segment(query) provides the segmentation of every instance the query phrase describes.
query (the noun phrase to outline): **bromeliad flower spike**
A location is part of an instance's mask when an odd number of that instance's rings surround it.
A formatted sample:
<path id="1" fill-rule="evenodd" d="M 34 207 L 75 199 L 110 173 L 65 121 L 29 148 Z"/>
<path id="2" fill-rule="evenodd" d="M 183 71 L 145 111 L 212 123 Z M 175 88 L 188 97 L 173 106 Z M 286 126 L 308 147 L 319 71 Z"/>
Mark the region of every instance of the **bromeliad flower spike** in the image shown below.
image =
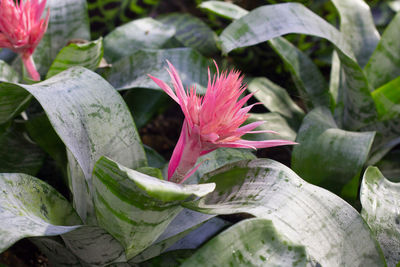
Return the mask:
<path id="1" fill-rule="evenodd" d="M 195 166 L 197 159 L 202 155 L 204 155 L 220 147 L 245 148 L 264 148 L 285 145 L 291 145 L 297 143 L 285 140 L 250 141 L 241 139 L 243 135 L 249 133 L 271 132 L 273 131 L 251 131 L 265 122 L 263 121 L 255 122 L 239 127 L 249 117 L 248 112 L 255 104 L 243 107 L 252 94 L 247 95 L 239 100 L 242 93 L 246 90 L 246 86 L 242 84 L 243 78 L 238 71 L 234 71 L 219 73 L 216 63 L 217 73 L 211 81 L 210 69 L 208 72 L 209 79 L 206 94 L 202 97 L 196 96 L 196 87 L 191 87 L 188 95 L 185 90 L 177 72 L 173 65 L 167 61 L 169 66 L 169 72 L 175 91 L 175 92 L 164 82 L 150 75 L 148 76 L 173 99 L 180 105 L 185 117 L 179 140 L 173 152 L 168 168 L 168 180 L 178 183 L 181 183 L 196 171 L 200 164 Z"/>
<path id="2" fill-rule="evenodd" d="M 13 0 L 0 0 L 0 47 L 4 48 L 8 48 L 21 55 L 24 64 L 28 72 L 32 79 L 37 81 L 40 80 L 40 76 L 36 69 L 32 58 L 32 54 L 42 38 L 47 28 L 49 17 L 49 11 L 44 19 L 40 19 L 45 8 L 46 0 L 26 0 L 27 1 L 19 0 L 15 4 Z"/>

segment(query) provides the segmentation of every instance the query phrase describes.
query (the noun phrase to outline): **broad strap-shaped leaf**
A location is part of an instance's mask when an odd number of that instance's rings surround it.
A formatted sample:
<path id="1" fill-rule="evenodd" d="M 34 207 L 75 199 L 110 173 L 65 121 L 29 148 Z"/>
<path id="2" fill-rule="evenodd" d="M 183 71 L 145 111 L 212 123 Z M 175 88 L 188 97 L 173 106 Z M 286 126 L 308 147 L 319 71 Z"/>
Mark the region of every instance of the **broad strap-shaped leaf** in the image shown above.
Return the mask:
<path id="1" fill-rule="evenodd" d="M 249 118 L 247 119 L 245 123 L 250 123 L 258 121 L 265 121 L 265 123 L 258 127 L 257 130 L 271 130 L 276 132 L 279 134 L 267 133 L 248 134 L 244 136 L 244 139 L 260 141 L 264 140 L 275 139 L 282 139 L 286 140 L 295 141 L 296 137 L 296 133 L 297 129 L 293 129 L 288 123 L 284 117 L 278 113 L 271 112 L 269 113 L 251 113 Z"/>
<path id="2" fill-rule="evenodd" d="M 366 224 L 357 211 L 344 201 L 329 191 L 310 184 L 303 180 L 287 167 L 275 161 L 264 159 L 238 162 L 226 166 L 204 177 L 205 182 L 216 182 L 216 189 L 208 195 L 196 201 L 185 203 L 186 207 L 202 212 L 213 214 L 219 214 L 248 213 L 260 218 L 271 220 L 277 232 L 282 234 L 288 241 L 305 247 L 308 256 L 322 266 L 385 266 L 384 258 L 377 242 Z"/>
<path id="3" fill-rule="evenodd" d="M 280 114 L 287 119 L 290 124 L 294 127 L 298 127 L 301 123 L 304 116 L 304 113 L 302 109 L 294 103 L 285 89 L 274 83 L 266 78 L 253 78 L 248 84 L 248 90 L 253 93 L 256 98 L 269 110 L 272 112 L 276 112 Z"/>
<path id="4" fill-rule="evenodd" d="M 80 219 L 67 200 L 48 184 L 34 177 L 25 174 L 9 173 L 0 173 L 0 219 L 2 223 L 0 225 L 0 250 L 3 251 L 20 239 L 27 237 L 59 235 L 76 229 L 81 223 Z"/>
<path id="5" fill-rule="evenodd" d="M 65 70 L 74 66 L 79 66 L 84 67 L 91 70 L 94 70 L 98 67 L 103 56 L 103 49 L 102 38 L 91 42 L 79 43 L 71 43 L 62 49 L 58 54 L 52 64 L 46 76 L 46 80 L 47 79 Z"/>
<path id="6" fill-rule="evenodd" d="M 159 49 L 170 39 L 175 35 L 175 28 L 172 26 L 166 25 L 158 21 L 151 18 L 143 18 L 141 19 L 137 19 L 118 27 L 107 35 L 104 39 L 104 56 L 108 62 L 114 62 L 137 51 L 145 48 L 152 49 Z"/>
<path id="7" fill-rule="evenodd" d="M 236 5 L 229 2 L 219 1 L 204 1 L 198 6 L 201 8 L 218 15 L 227 19 L 238 19 L 247 14 L 249 12 L 248 11 Z"/>
<path id="8" fill-rule="evenodd" d="M 372 55 L 368 63 L 365 68 L 365 72 L 370 82 L 375 89 L 394 79 L 400 75 L 400 55 L 399 51 L 400 43 L 400 37 L 398 33 L 398 30 L 400 26 L 400 13 L 398 13 L 387 27 L 384 32 L 380 41 L 376 49 Z"/>
<path id="9" fill-rule="evenodd" d="M 108 233 L 107 231 L 100 227 L 96 226 L 89 226 L 85 225 L 71 232 L 61 235 L 66 248 L 82 262 L 84 266 L 104 266 L 110 263 L 122 261 L 126 261 L 124 250 L 121 244 Z"/>
<path id="10" fill-rule="evenodd" d="M 211 29 L 208 25 L 198 18 L 189 14 L 173 13 L 162 17 L 158 18 L 159 21 L 166 25 L 170 26 L 174 28 L 176 32 L 174 38 L 181 43 L 186 47 L 190 47 L 198 51 L 204 55 L 212 55 L 218 52 L 216 44 L 217 36 Z"/>
<path id="11" fill-rule="evenodd" d="M 380 35 L 375 26 L 373 18 L 368 4 L 361 0 L 332 0 L 332 1 L 339 13 L 340 17 L 340 31 L 346 36 L 360 66 L 364 67 L 375 49 L 380 39 Z"/>
<path id="12" fill-rule="evenodd" d="M 251 149 L 246 149 L 224 148 L 219 148 L 207 154 L 202 156 L 198 159 L 196 164 L 201 164 L 195 173 L 185 181 L 185 184 L 198 184 L 200 180 L 205 174 L 213 171 L 227 164 L 243 160 L 251 160 L 256 158 Z"/>
<path id="13" fill-rule="evenodd" d="M 85 0 L 64 1 L 54 0 L 47 0 L 47 8 L 49 8 L 50 16 L 48 27 L 46 32 L 35 51 L 33 57 L 39 72 L 43 75 L 46 73 L 53 61 L 61 49 L 68 44 L 68 42 L 74 39 L 90 40 L 90 36 L 89 23 L 87 11 L 87 5 Z"/>
<path id="14" fill-rule="evenodd" d="M 331 98 L 328 90 L 328 86 L 324 78 L 319 70 L 309 57 L 285 39 L 280 37 L 269 40 L 269 43 L 282 59 L 289 68 L 293 76 L 296 85 L 305 100 L 306 104 L 313 106 L 324 106 L 328 107 L 331 106 Z M 226 18 L 231 19 L 238 19 L 249 13 L 247 10 L 228 2 L 211 1 L 201 3 L 200 7 Z"/>
<path id="15" fill-rule="evenodd" d="M 297 135 L 296 141 L 300 144 L 294 147 L 292 155 L 292 167 L 295 172 L 308 182 L 324 187 L 352 202 L 356 199 L 358 190 L 360 172 L 366 161 L 374 139 L 375 132 L 352 132 L 339 129 L 335 123 L 329 110 L 321 108 L 316 108 L 309 113 L 305 117 Z"/>
<path id="16" fill-rule="evenodd" d="M 0 61 L 0 81 L 13 82 L 18 82 L 19 78 L 18 73 L 13 70 L 11 66 L 6 63 L 5 61 L 1 60 Z"/>
<path id="17" fill-rule="evenodd" d="M 46 113 L 53 127 L 73 156 L 69 158 L 69 162 L 72 175 L 71 179 L 84 180 L 83 182 L 70 181 L 71 190 L 74 196 L 74 206 L 82 219 L 86 221 L 87 213 L 92 214 L 91 208 L 86 206 L 91 203 L 91 180 L 92 172 L 95 162 L 103 155 L 111 157 L 125 165 L 134 168 L 146 165 L 146 160 L 142 146 L 133 121 L 128 109 L 122 98 L 115 89 L 95 73 L 81 67 L 74 67 L 40 83 L 33 85 L 17 85 L 6 83 L 0 85 L 9 88 L 23 88 L 27 90 L 39 101 Z M 89 192 L 78 194 L 82 190 L 86 191 L 88 186 Z M 84 176 L 77 179 L 79 171 Z M 75 166 L 75 161 L 80 165 Z"/>
<path id="18" fill-rule="evenodd" d="M 181 265 L 181 267 L 202 266 L 298 266 L 306 266 L 307 260 L 307 255 L 305 247 L 300 245 L 294 244 L 283 235 L 277 232 L 272 222 L 262 218 L 255 218 L 241 221 L 215 237 L 197 251 Z"/>
<path id="19" fill-rule="evenodd" d="M 144 144 L 143 146 L 146 154 L 146 156 L 148 163 L 149 166 L 155 168 L 163 168 L 166 164 L 167 163 L 165 159 L 156 151 L 152 148 Z"/>
<path id="20" fill-rule="evenodd" d="M 385 177 L 389 177 L 391 181 L 394 181 L 399 182 L 400 180 L 400 151 L 398 150 L 393 150 L 388 153 L 379 161 L 375 164 L 379 169 Z"/>
<path id="21" fill-rule="evenodd" d="M 213 215 L 201 213 L 187 209 L 183 209 L 173 220 L 166 229 L 153 244 L 138 255 L 130 260 L 129 263 L 139 263 L 155 257 L 166 251 L 181 249 L 192 249 L 196 248 L 222 228 L 228 225 L 228 223 L 221 219 L 217 218 Z M 190 244 L 186 243 L 190 242 Z"/>
<path id="22" fill-rule="evenodd" d="M 302 5 L 298 3 L 286 3 L 273 5 L 263 6 L 255 9 L 248 14 L 230 24 L 222 33 L 220 37 L 222 45 L 223 52 L 227 53 L 236 48 L 253 45 L 264 42 L 288 33 L 298 33 L 318 36 L 326 39 L 335 45 L 339 55 L 345 77 L 343 79 L 344 83 L 341 85 L 338 99 L 340 112 L 340 117 L 346 129 L 356 129 L 372 121 L 376 116 L 376 112 L 372 98 L 370 94 L 371 88 L 362 70 L 358 64 L 345 36 L 341 34 L 334 27 Z"/>
<path id="23" fill-rule="evenodd" d="M 196 85 L 197 93 L 204 94 L 208 79 L 207 72 L 207 67 L 210 62 L 199 53 L 191 48 L 174 48 L 176 49 L 152 50 L 140 50 L 125 58 L 113 64 L 111 68 L 105 72 L 103 76 L 118 90 L 137 88 L 144 88 L 162 90 L 146 75 L 150 74 L 168 83 L 171 79 L 165 69 L 167 66 L 166 59 L 172 63 L 179 73 L 185 88 L 192 85 Z"/>
<path id="24" fill-rule="evenodd" d="M 300 93 L 304 99 L 306 104 L 311 107 L 323 106 L 327 107 L 331 107 L 333 103 L 331 103 L 331 96 L 329 92 L 327 82 L 318 68 L 308 56 L 288 41 L 282 37 L 279 37 L 269 40 L 269 43 L 282 59 L 288 67 L 292 74 L 293 79 Z"/>
<path id="25" fill-rule="evenodd" d="M 381 87 L 372 92 L 372 96 L 375 102 L 377 109 L 379 115 L 381 120 L 387 120 L 396 118 L 400 118 L 400 76 L 395 79 L 385 84 Z"/>
<path id="26" fill-rule="evenodd" d="M 43 151 L 35 144 L 27 138 L 27 134 L 21 125 L 15 123 L 2 132 L 0 132 L 0 173 L 23 173 L 32 175 L 36 175 L 43 163 L 45 155 Z"/>
<path id="27" fill-rule="evenodd" d="M 32 97 L 28 92 L 14 84 L 10 84 L 0 83 L 0 124 L 5 123 L 21 113 L 28 105 Z"/>
<path id="28" fill-rule="evenodd" d="M 375 234 L 380 244 L 387 261 L 388 266 L 396 266 L 400 260 L 400 233 L 399 229 L 400 219 L 400 213 L 399 209 L 400 201 L 400 184 L 391 182 L 384 177 L 378 168 L 370 166 L 365 171 L 361 187 L 360 197 L 362 206 L 362 215 Z"/>
<path id="29" fill-rule="evenodd" d="M 123 166 L 105 157 L 101 157 L 94 169 L 94 189 L 95 187 L 94 199 L 96 214 L 99 225 L 105 229 L 118 240 L 119 240 L 126 250 L 126 258 L 130 259 L 145 249 L 159 237 L 169 224 L 182 209 L 179 203 L 192 196 L 202 197 L 214 190 L 216 184 L 186 185 L 181 185 L 158 179 L 130 169 Z"/>

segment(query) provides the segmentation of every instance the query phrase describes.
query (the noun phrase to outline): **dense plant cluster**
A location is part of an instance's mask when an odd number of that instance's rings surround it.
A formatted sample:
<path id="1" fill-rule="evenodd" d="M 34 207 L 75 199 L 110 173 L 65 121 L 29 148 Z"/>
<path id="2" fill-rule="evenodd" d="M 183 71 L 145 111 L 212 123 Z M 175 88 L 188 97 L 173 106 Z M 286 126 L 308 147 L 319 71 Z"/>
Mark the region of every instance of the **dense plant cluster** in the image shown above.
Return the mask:
<path id="1" fill-rule="evenodd" d="M 164 1 L 28 0 L 22 1 L 0 0 L 0 248 L 2 253 L 19 240 L 27 238 L 44 253 L 52 266 L 397 266 L 400 262 L 400 186 L 397 182 L 400 177 L 400 36 L 400 1 L 331 0 L 325 1 L 241 1 L 236 4 L 226 1 L 195 1 L 177 10 L 176 0 L 167 5 Z M 160 155 L 160 146 L 143 145 L 143 129 L 155 122 L 175 118 L 181 123 L 174 150 Z M 158 130 L 158 136 L 166 136 L 173 127 Z"/>

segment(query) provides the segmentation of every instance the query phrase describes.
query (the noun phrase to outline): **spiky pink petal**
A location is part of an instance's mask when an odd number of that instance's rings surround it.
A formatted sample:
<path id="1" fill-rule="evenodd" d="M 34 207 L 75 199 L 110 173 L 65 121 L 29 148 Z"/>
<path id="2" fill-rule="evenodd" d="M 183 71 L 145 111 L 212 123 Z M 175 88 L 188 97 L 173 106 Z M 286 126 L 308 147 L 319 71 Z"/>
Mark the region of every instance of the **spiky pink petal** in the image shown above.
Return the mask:
<path id="1" fill-rule="evenodd" d="M 9 49 L 21 55 L 24 64 L 28 72 L 34 80 L 39 80 L 40 78 L 31 57 L 33 53 L 43 36 L 47 28 L 49 19 L 49 13 L 48 11 L 45 18 L 41 19 L 46 4 L 46 0 L 38 1 L 40 0 L 17 0 L 15 4 L 13 0 L 0 0 L 0 47 Z"/>
<path id="2" fill-rule="evenodd" d="M 251 108 L 258 103 L 243 107 L 243 106 L 253 94 L 250 94 L 240 98 L 246 89 L 246 86 L 242 85 L 243 78 L 238 71 L 224 72 L 220 73 L 216 64 L 217 74 L 212 77 L 208 68 L 208 82 L 206 94 L 202 97 L 196 96 L 196 87 L 191 87 L 188 94 L 185 90 L 177 71 L 171 63 L 167 61 L 169 68 L 168 72 L 171 78 L 175 92 L 164 82 L 150 75 L 148 76 L 173 99 L 179 104 L 184 114 L 185 118 L 180 137 L 170 161 L 168 171 L 168 179 L 174 182 L 181 183 L 194 173 L 201 163 L 194 167 L 198 158 L 220 147 L 247 148 L 253 149 L 296 144 L 294 141 L 283 140 L 250 141 L 241 139 L 241 136 L 248 133 L 277 133 L 269 130 L 252 131 L 265 122 L 262 121 L 254 122 L 240 127 L 246 120 L 249 116 L 248 113 Z"/>

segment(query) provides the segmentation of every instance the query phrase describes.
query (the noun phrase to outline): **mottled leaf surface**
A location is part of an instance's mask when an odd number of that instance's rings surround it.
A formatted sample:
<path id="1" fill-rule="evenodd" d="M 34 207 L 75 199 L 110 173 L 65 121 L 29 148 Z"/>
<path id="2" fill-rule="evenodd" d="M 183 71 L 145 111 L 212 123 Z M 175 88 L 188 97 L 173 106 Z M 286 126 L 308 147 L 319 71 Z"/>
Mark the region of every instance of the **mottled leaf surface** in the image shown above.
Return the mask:
<path id="1" fill-rule="evenodd" d="M 307 260 L 307 254 L 304 246 L 297 245 L 288 240 L 277 231 L 271 221 L 261 218 L 255 218 L 242 221 L 236 224 L 215 237 L 198 250 L 180 266 L 184 267 L 195 266 L 276 266 L 306 266 Z"/>
<path id="2" fill-rule="evenodd" d="M 248 84 L 248 90 L 253 93 L 256 98 L 270 111 L 278 113 L 287 119 L 293 127 L 298 127 L 301 123 L 304 116 L 303 110 L 294 103 L 285 89 L 279 86 L 266 78 L 253 78 Z"/>
<path id="3" fill-rule="evenodd" d="M 187 185 L 181 185 L 159 179 L 127 168 L 103 156 L 97 163 L 94 170 L 94 189 L 95 187 L 94 200 L 97 219 L 99 224 L 118 240 L 122 243 L 126 251 L 126 255 L 128 260 L 144 250 L 162 234 L 169 224 L 182 209 L 180 203 L 186 199 L 193 196 L 199 197 L 208 194 L 215 188 L 215 184 Z"/>
<path id="4" fill-rule="evenodd" d="M 375 132 L 352 132 L 339 129 L 336 124 L 329 110 L 321 108 L 316 108 L 307 114 L 298 132 L 296 141 L 300 144 L 294 147 L 292 155 L 292 167 L 295 172 L 308 182 L 324 187 L 350 201 L 354 201 L 357 197 L 359 176 L 362 168 L 366 161 L 374 139 Z"/>
<path id="5" fill-rule="evenodd" d="M 400 202 L 400 184 L 391 182 L 384 177 L 378 168 L 370 166 L 365 171 L 361 187 L 360 197 L 362 205 L 362 215 L 376 236 L 380 244 L 387 261 L 388 266 L 395 266 L 400 260 L 400 233 L 399 229 L 400 219 L 400 212 L 399 208 Z"/>
<path id="6" fill-rule="evenodd" d="M 46 76 L 47 79 L 65 70 L 74 66 L 79 66 L 84 67 L 91 70 L 94 70 L 98 67 L 103 56 L 103 49 L 102 38 L 91 42 L 85 43 L 72 43 L 63 48 L 57 55 L 50 68 Z"/>
<path id="7" fill-rule="evenodd" d="M 10 86 L 6 88 L 23 88 L 27 90 L 39 101 L 46 113 L 53 127 L 72 155 L 68 158 L 71 176 L 70 186 L 74 196 L 74 206 L 83 220 L 92 212 L 90 205 L 91 177 L 94 164 L 102 155 L 108 156 L 127 166 L 134 168 L 146 165 L 146 160 L 142 146 L 130 113 L 123 99 L 113 87 L 95 73 L 81 67 L 74 67 L 40 83 L 33 85 L 18 85 L 3 83 L 2 86 Z"/>
<path id="8" fill-rule="evenodd" d="M 89 40 L 90 38 L 89 21 L 87 11 L 87 4 L 85 0 L 64 1 L 56 0 L 47 0 L 47 7 L 50 11 L 50 15 L 48 27 L 46 32 L 33 55 L 34 60 L 40 74 L 44 75 L 48 70 L 53 61 L 61 49 L 68 44 L 68 42 L 74 39 L 78 39 Z"/>
<path id="9" fill-rule="evenodd" d="M 169 39 L 173 37 L 175 33 L 175 29 L 173 26 L 169 26 L 151 18 L 143 18 L 141 19 L 137 19 L 118 27 L 108 34 L 104 39 L 104 55 L 107 61 L 114 62 L 139 50 L 147 48 L 148 49 L 160 49 Z"/>
<path id="10" fill-rule="evenodd" d="M 339 89 L 338 104 L 337 108 L 339 113 L 340 123 L 347 129 L 356 129 L 372 121 L 376 116 L 376 112 L 372 98 L 370 94 L 371 88 L 363 71 L 358 64 L 347 39 L 338 31 L 334 27 L 302 5 L 298 3 L 286 3 L 280 4 L 263 6 L 253 10 L 248 14 L 230 24 L 222 33 L 220 37 L 222 45 L 222 50 L 226 53 L 236 48 L 250 46 L 290 33 L 296 33 L 312 35 L 324 38 L 334 44 L 339 56 L 345 77 Z"/>
<path id="11" fill-rule="evenodd" d="M 186 207 L 202 212 L 213 214 L 223 214 L 248 213 L 257 217 L 271 220 L 277 232 L 282 234 L 288 241 L 305 247 L 308 256 L 322 266 L 385 266 L 384 258 L 378 244 L 367 225 L 357 211 L 343 200 L 332 193 L 326 190 L 310 184 L 303 180 L 287 167 L 275 161 L 264 159 L 249 161 L 244 161 L 231 164 L 205 176 L 203 181 L 216 183 L 216 189 L 208 195 L 196 201 L 185 203 Z"/>
<path id="12" fill-rule="evenodd" d="M 0 218 L 2 222 L 0 225 L 0 249 L 3 251 L 20 239 L 27 237 L 42 236 L 50 236 L 62 234 L 76 229 L 81 222 L 78 216 L 69 203 L 65 198 L 49 185 L 34 177 L 25 174 L 9 173 L 0 173 Z"/>
<path id="13" fill-rule="evenodd" d="M 211 29 L 208 25 L 198 18 L 189 14 L 177 13 L 173 13 L 159 18 L 158 20 L 164 24 L 170 26 L 174 28 L 176 33 L 173 37 L 186 47 L 190 47 L 198 51 L 204 55 L 211 55 L 218 52 L 216 44 L 217 36 Z"/>
<path id="14" fill-rule="evenodd" d="M 190 48 L 173 48 L 175 49 L 153 50 L 141 50 L 137 51 L 130 56 L 120 60 L 104 73 L 104 77 L 118 90 L 137 88 L 144 88 L 161 90 L 147 75 L 149 74 L 162 80 L 169 83 L 171 78 L 165 68 L 168 67 L 166 60 L 169 60 L 177 70 L 185 88 L 192 85 L 196 85 L 197 93 L 204 94 L 208 79 L 207 72 L 207 68 L 210 62 L 198 52 Z"/>

